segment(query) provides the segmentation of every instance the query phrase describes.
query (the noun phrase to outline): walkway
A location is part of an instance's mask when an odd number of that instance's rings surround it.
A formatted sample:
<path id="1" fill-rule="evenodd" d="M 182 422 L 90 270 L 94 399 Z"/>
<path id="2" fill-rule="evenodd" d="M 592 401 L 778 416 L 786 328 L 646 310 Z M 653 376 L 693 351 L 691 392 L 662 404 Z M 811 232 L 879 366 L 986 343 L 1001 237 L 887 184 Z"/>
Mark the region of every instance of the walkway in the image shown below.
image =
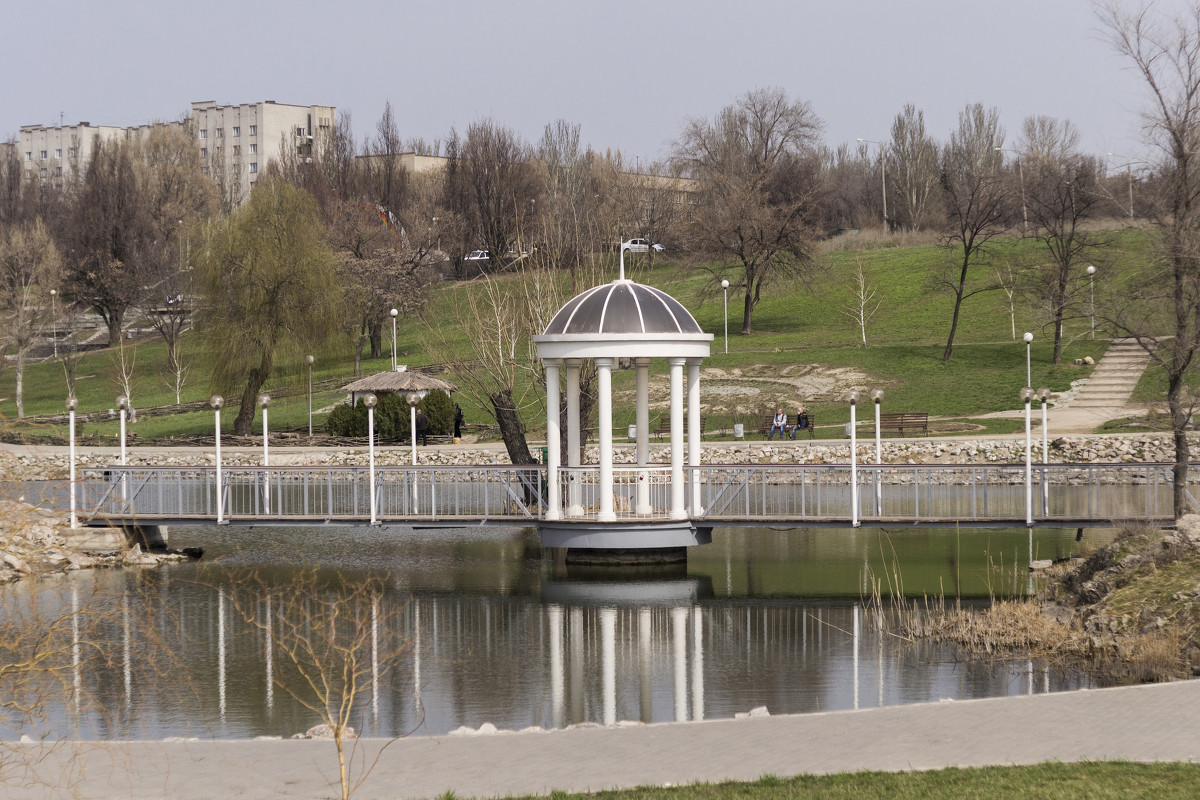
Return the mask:
<path id="1" fill-rule="evenodd" d="M 1200 716 L 1200 681 L 884 708 L 855 711 L 687 723 L 584 728 L 524 734 L 405 739 L 388 746 L 357 796 L 364 798 L 432 798 L 452 791 L 459 798 L 594 791 L 611 788 L 755 779 L 767 774 L 786 776 L 871 770 L 900 771 L 957 767 L 1107 760 L 1200 762 L 1200 738 L 1194 721 Z M 336 775 L 335 751 L 331 741 L 242 741 L 144 742 L 58 746 L 14 745 L 46 759 L 39 767 L 48 775 L 83 774 L 86 778 L 71 796 L 86 800 L 111 797 L 156 798 L 305 798 L 329 796 L 329 780 Z M 356 762 L 370 764 L 385 742 L 367 739 Z M 11 800 L 46 796 L 45 788 L 4 788 Z"/>

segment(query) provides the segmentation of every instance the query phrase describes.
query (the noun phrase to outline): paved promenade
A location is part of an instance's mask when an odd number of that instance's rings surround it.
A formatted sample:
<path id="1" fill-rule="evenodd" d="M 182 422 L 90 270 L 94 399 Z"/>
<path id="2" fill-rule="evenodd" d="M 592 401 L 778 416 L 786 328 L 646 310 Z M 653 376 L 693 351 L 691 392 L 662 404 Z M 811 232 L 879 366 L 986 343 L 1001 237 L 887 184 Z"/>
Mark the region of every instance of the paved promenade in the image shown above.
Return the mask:
<path id="1" fill-rule="evenodd" d="M 433 798 L 452 790 L 458 798 L 548 793 L 553 790 L 590 791 L 608 788 L 756 779 L 767 773 L 779 776 L 866 770 L 907 771 L 959 766 L 1005 765 L 1091 760 L 1200 761 L 1200 681 L 1169 684 L 763 718 L 477 736 L 405 739 L 390 744 L 366 739 L 355 756 L 356 771 L 380 757 L 356 798 Z M 39 745 L 17 745 L 30 759 L 40 757 L 39 771 L 52 776 L 81 775 L 80 782 L 62 795 L 81 798 L 170 798 L 176 800 L 219 798 L 314 798 L 335 796 L 336 758 L 332 741 L 259 741 L 158 742 L 63 746 L 42 751 Z M 57 797 L 42 787 L 1 787 L 5 798 Z"/>

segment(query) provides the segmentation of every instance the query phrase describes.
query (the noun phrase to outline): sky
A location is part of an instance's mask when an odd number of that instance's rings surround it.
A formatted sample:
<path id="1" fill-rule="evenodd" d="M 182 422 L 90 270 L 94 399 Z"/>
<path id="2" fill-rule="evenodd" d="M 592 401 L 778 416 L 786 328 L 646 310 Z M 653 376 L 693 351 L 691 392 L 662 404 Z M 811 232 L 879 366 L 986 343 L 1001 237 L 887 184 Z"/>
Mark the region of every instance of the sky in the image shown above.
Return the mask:
<path id="1" fill-rule="evenodd" d="M 392 104 L 403 138 L 439 139 L 489 117 L 535 143 L 548 123 L 561 119 L 581 125 L 581 139 L 599 151 L 621 149 L 630 164 L 664 158 L 688 118 L 707 118 L 755 87 L 782 87 L 795 100 L 808 101 L 823 122 L 826 145 L 887 139 L 893 117 L 909 102 L 924 111 L 928 133 L 943 142 L 968 102 L 997 107 L 1012 145 L 1026 116 L 1046 115 L 1070 120 L 1081 130 L 1085 151 L 1134 159 L 1145 153 L 1138 126 L 1146 95 L 1136 76 L 1105 40 L 1090 0 L 861 0 L 855 3 L 803 0 L 652 0 L 581 3 L 559 0 L 342 1 L 212 0 L 185 3 L 174 0 L 70 0 L 53 4 L 8 4 L 3 13 L 6 28 L 27 34 L 8 36 L 0 54 L 0 69 L 9 76 L 0 95 L 0 139 L 14 136 L 23 124 L 104 124 L 126 126 L 183 116 L 191 102 L 326 104 L 351 113 L 356 139 L 370 134 L 387 101 Z M 1179 9 L 1187 0 L 1159 0 L 1162 9 Z"/>

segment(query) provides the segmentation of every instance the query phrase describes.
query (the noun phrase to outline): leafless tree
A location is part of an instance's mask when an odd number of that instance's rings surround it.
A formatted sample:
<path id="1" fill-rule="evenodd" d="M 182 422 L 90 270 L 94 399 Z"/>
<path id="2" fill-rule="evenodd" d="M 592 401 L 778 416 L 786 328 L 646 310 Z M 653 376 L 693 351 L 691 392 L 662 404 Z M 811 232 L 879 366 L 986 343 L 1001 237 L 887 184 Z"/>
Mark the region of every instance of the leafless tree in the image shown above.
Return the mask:
<path id="1" fill-rule="evenodd" d="M 682 171 L 700 182 L 699 203 L 691 208 L 685 231 L 690 250 L 712 277 L 713 290 L 732 267 L 742 272 L 731 284 L 744 291 L 743 334 L 751 333 L 753 312 L 765 288 L 776 282 L 801 279 L 814 263 L 808 248 L 813 237 L 818 160 L 815 148 L 822 123 L 807 102 L 791 100 L 781 88 L 751 90 L 711 119 L 689 119 L 675 147 L 675 160 Z"/>
<path id="2" fill-rule="evenodd" d="M 1200 350 L 1200 5 L 1194 4 L 1174 15 L 1146 8 L 1127 10 L 1114 1 L 1098 8 L 1099 19 L 1113 48 L 1128 61 L 1143 82 L 1149 104 L 1143 116 L 1143 130 L 1147 143 L 1158 154 L 1158 185 L 1148 211 L 1157 231 L 1157 256 L 1141 274 L 1120 289 L 1122 296 L 1107 315 L 1110 324 L 1119 332 L 1136 338 L 1167 378 L 1167 396 L 1175 452 L 1173 501 L 1176 518 L 1188 513 L 1190 505 L 1186 491 L 1190 456 L 1186 427 L 1196 406 L 1196 396 L 1190 388 L 1194 379 L 1196 357 Z M 1165 326 L 1167 335 L 1158 335 Z"/>
<path id="3" fill-rule="evenodd" d="M 937 196 L 939 180 L 938 146 L 926 132 L 923 112 L 909 103 L 894 119 L 891 132 L 891 141 L 886 151 L 887 168 L 893 203 L 895 224 L 917 232 L 936 223 Z"/>
<path id="4" fill-rule="evenodd" d="M 878 291 L 876 287 L 870 283 L 861 259 L 856 259 L 854 275 L 854 294 L 851 302 L 843 311 L 854 321 L 856 326 L 860 329 L 862 345 L 867 346 L 866 331 L 867 325 L 879 310 L 882 304 L 882 299 L 877 297 Z"/>
<path id="5" fill-rule="evenodd" d="M 953 315 L 943 360 L 951 360 L 963 302 L 976 294 L 998 288 L 995 283 L 988 281 L 971 281 L 972 273 L 986 264 L 988 243 L 1003 232 L 1007 198 L 1007 190 L 1000 171 L 1001 161 L 997 148 L 1002 147 L 1004 136 L 996 109 L 986 109 L 980 104 L 970 104 L 959 115 L 959 124 L 942 153 L 941 166 L 942 195 L 948 220 L 947 251 L 953 261 L 936 281 L 937 285 L 949 289 L 954 295 Z"/>
<path id="6" fill-rule="evenodd" d="M 5 226 L 0 224 L 0 326 L 0 344 L 5 345 L 0 350 L 11 349 L 15 358 L 15 400 L 18 418 L 24 418 L 24 371 L 31 349 L 51 323 L 45 309 L 50 290 L 59 284 L 62 265 L 58 250 L 39 218 L 29 223 Z"/>
<path id="7" fill-rule="evenodd" d="M 1041 242 L 1050 257 L 1048 262 L 1024 271 L 1024 293 L 1044 309 L 1053 330 L 1054 342 L 1052 363 L 1061 364 L 1064 320 L 1072 309 L 1075 292 L 1087 285 L 1083 269 L 1089 256 L 1102 244 L 1102 237 L 1086 228 L 1085 223 L 1093 217 L 1101 199 L 1098 189 L 1098 165 L 1096 159 L 1081 152 L 1079 131 L 1068 121 L 1039 116 L 1024 120 L 1019 146 L 1024 164 L 1025 201 L 1032 226 L 1030 234 Z"/>

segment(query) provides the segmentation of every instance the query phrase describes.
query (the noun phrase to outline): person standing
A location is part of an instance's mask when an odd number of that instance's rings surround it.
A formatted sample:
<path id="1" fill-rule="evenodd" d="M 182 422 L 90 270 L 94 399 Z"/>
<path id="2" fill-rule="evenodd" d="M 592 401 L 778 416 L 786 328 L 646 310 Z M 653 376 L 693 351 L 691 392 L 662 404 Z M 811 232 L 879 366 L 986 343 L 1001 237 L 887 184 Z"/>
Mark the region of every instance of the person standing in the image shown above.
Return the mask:
<path id="1" fill-rule="evenodd" d="M 428 420 L 423 410 L 418 409 L 416 413 L 416 435 L 417 439 L 422 446 L 427 445 L 427 438 Z"/>
<path id="2" fill-rule="evenodd" d="M 783 407 L 779 406 L 773 418 L 772 423 L 768 437 L 769 440 L 773 438 L 774 432 L 779 431 L 782 440 L 784 434 L 784 429 L 787 422 L 787 418 L 783 411 Z"/>
<path id="3" fill-rule="evenodd" d="M 461 438 L 461 427 L 464 420 L 463 412 L 458 404 L 455 404 L 454 429 L 453 435 L 455 439 Z"/>

